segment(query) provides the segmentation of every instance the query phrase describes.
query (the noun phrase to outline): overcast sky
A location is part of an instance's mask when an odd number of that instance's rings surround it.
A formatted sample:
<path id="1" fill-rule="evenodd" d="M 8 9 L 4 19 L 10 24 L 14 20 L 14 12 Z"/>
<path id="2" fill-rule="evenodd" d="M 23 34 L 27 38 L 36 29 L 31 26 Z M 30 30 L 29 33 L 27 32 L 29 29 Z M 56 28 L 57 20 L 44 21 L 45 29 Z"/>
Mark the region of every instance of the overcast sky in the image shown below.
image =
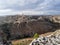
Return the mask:
<path id="1" fill-rule="evenodd" d="M 10 15 L 17 14 L 23 14 L 21 13 L 28 14 L 60 14 L 60 0 L 0 0 L 0 16 L 3 15 L 8 15 L 12 14 Z"/>

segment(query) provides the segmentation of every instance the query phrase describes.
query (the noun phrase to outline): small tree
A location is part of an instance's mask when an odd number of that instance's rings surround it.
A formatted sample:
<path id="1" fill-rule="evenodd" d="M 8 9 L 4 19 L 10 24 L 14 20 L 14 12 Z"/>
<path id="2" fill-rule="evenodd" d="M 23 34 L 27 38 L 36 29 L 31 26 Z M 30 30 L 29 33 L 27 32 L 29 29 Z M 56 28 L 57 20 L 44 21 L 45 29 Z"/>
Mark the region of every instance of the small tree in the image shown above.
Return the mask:
<path id="1" fill-rule="evenodd" d="M 39 36 L 39 34 L 35 33 L 34 36 L 34 38 L 38 38 Z"/>

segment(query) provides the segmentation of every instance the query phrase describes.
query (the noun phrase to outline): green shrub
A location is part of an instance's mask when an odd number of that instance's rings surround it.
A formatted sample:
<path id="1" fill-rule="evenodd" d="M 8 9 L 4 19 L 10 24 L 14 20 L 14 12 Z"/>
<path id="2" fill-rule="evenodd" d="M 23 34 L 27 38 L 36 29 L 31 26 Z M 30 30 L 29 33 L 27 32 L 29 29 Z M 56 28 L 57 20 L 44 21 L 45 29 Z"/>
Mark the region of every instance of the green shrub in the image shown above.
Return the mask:
<path id="1" fill-rule="evenodd" d="M 34 36 L 34 38 L 38 38 L 39 36 L 39 34 L 35 33 Z"/>

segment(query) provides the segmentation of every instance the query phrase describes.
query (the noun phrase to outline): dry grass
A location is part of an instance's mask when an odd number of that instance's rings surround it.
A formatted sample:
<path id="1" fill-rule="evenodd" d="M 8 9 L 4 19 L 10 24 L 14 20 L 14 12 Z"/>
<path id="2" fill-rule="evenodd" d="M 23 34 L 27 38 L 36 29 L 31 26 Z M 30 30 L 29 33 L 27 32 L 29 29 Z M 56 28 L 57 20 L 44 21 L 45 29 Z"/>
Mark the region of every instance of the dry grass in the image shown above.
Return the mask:
<path id="1" fill-rule="evenodd" d="M 34 38 L 28 38 L 24 39 L 16 40 L 12 41 L 12 43 L 14 45 L 29 45 L 33 39 Z"/>

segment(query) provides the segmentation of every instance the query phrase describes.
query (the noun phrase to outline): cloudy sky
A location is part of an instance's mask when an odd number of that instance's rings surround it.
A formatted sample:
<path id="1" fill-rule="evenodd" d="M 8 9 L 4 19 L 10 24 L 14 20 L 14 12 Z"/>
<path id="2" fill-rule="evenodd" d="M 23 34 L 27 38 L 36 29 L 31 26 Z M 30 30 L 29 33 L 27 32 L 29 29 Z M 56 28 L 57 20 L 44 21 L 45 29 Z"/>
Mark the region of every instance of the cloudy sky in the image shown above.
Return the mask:
<path id="1" fill-rule="evenodd" d="M 60 0 L 0 0 L 0 15 L 7 15 L 20 14 L 24 13 L 25 14 L 60 14 Z"/>

